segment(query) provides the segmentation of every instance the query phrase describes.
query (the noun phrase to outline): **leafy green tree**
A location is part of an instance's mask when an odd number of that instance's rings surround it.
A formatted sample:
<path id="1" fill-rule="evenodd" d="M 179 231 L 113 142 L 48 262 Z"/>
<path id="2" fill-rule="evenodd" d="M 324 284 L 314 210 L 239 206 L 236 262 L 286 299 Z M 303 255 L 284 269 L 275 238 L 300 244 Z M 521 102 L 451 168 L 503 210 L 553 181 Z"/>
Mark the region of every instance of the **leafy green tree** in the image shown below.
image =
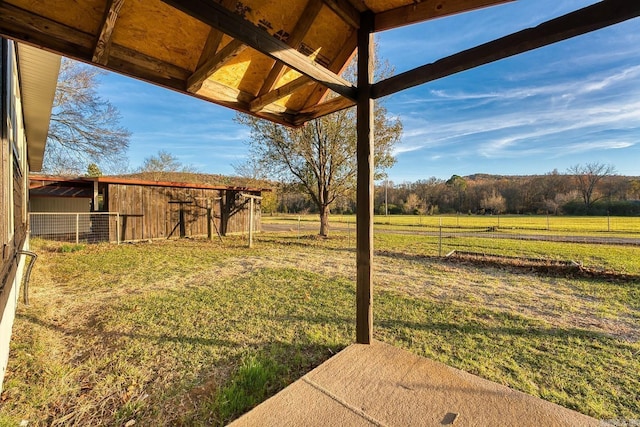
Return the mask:
<path id="1" fill-rule="evenodd" d="M 452 189 L 455 193 L 456 207 L 457 212 L 461 211 L 467 185 L 466 180 L 460 176 L 454 174 L 450 179 L 446 181 L 446 185 Z"/>
<path id="2" fill-rule="evenodd" d="M 87 170 L 87 176 L 90 177 L 99 177 L 103 175 L 103 174 L 99 167 L 94 163 L 92 163 L 88 165 Z"/>

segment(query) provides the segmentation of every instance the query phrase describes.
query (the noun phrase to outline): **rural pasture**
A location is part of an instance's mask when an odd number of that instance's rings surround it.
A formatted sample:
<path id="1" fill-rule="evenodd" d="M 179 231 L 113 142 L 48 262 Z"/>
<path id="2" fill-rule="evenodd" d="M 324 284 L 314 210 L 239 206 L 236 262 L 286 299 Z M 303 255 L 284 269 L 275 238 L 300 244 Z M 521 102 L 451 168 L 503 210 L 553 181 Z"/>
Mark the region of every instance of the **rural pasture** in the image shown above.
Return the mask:
<path id="1" fill-rule="evenodd" d="M 223 242 L 187 239 L 116 245 L 73 245 L 34 240 L 32 247 L 40 256 L 32 276 L 29 306 L 19 305 L 8 371 L 0 403 L 0 425 L 18 425 L 25 419 L 32 425 L 124 425 L 133 421 L 138 425 L 223 425 L 289 384 L 355 340 L 355 257 L 353 228 L 335 231 L 325 240 L 308 231 L 297 233 L 297 217 L 288 232 L 258 234 L 250 250 L 245 236 L 226 237 Z M 438 235 L 376 233 L 374 335 L 377 339 L 601 419 L 640 419 L 640 266 L 637 246 L 460 237 L 458 244 L 471 252 L 492 252 L 498 246 L 504 255 L 525 253 L 532 258 L 579 260 L 586 268 L 534 265 L 478 259 L 438 258 Z"/>

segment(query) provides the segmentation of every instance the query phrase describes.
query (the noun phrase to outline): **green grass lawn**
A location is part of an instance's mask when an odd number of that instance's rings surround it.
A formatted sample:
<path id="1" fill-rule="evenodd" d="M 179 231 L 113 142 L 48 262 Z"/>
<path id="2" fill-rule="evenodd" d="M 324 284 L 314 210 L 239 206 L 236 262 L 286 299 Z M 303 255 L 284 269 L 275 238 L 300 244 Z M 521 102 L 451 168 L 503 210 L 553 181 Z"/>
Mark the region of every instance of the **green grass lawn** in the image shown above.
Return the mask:
<path id="1" fill-rule="evenodd" d="M 241 237 L 226 238 L 224 244 L 190 239 L 134 244 L 68 247 L 39 240 L 32 247 L 40 256 L 32 277 L 30 307 L 20 306 L 14 332 L 9 367 L 0 404 L 0 425 L 18 425 L 24 419 L 31 425 L 122 425 L 133 419 L 137 425 L 223 425 L 295 380 L 354 341 L 355 291 L 355 253 L 349 246 L 353 238 L 342 233 L 328 239 L 288 234 L 261 234 L 251 250 Z M 640 280 L 609 281 L 553 276 L 497 266 L 457 264 L 424 255 L 429 243 L 410 236 L 377 235 L 376 244 L 375 338 L 598 418 L 640 419 Z"/>
<path id="2" fill-rule="evenodd" d="M 501 232 L 516 231 L 522 233 L 538 233 L 590 235 L 625 236 L 637 238 L 640 233 L 640 217 L 608 217 L 586 216 L 508 215 L 464 215 L 376 215 L 374 219 L 374 225 L 381 229 L 422 229 L 427 230 L 438 229 L 441 225 L 445 230 L 454 231 L 471 231 L 497 227 Z M 274 216 L 264 215 L 263 223 L 289 223 L 294 224 L 299 220 L 306 223 L 319 223 L 318 214 L 297 215 L 293 214 L 287 215 L 279 214 Z M 343 226 L 355 224 L 355 215 L 336 215 L 330 215 L 330 223 Z"/>

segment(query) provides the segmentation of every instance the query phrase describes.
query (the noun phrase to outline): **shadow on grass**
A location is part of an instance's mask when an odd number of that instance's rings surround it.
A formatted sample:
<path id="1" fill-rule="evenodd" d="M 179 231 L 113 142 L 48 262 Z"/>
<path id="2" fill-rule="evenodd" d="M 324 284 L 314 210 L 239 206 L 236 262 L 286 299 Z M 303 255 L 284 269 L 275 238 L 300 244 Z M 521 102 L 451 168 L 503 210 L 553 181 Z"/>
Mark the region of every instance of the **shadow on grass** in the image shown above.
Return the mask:
<path id="1" fill-rule="evenodd" d="M 196 375 L 197 381 L 186 389 L 179 376 L 162 386 L 165 394 L 172 397 L 172 409 L 162 416 L 164 425 L 225 425 L 294 382 L 344 348 L 347 344 L 314 342 L 305 336 L 295 343 L 278 340 L 253 340 L 249 344 L 236 340 L 203 337 L 175 334 L 153 334 L 130 331 L 107 331 L 97 322 L 88 322 L 86 327 L 75 328 L 44 320 L 30 314 L 18 314 L 21 320 L 75 340 L 79 346 L 93 345 L 93 351 L 85 352 L 66 362 L 77 365 L 87 362 L 87 358 L 97 356 L 112 360 L 110 371 L 100 375 L 117 376 L 124 375 L 117 370 L 129 364 L 137 365 L 145 362 L 133 360 L 127 355 L 127 347 L 143 348 L 152 353 L 147 343 L 152 342 L 157 344 L 157 349 L 167 349 L 166 344 L 171 343 L 187 352 L 198 352 L 206 348 L 216 348 L 222 351 L 223 357 L 211 359 Z M 151 416 L 151 425 L 158 421 L 153 418 L 157 410 L 151 407 L 128 410 L 127 405 L 114 404 L 109 411 L 102 408 L 101 423 L 121 425 L 134 418 L 144 423 L 145 416 Z M 73 409 L 67 409 L 65 413 L 54 414 L 52 419 L 63 419 L 67 417 L 79 425 L 96 423 L 96 414 L 87 413 L 80 415 L 87 418 L 73 418 Z M 338 320 L 327 316 L 314 316 L 312 322 L 309 317 L 285 316 L 275 320 L 321 324 Z M 156 396 L 153 400 L 167 406 L 164 396 Z M 95 347 L 96 340 L 103 345 Z M 161 367 L 145 366 L 153 369 Z"/>

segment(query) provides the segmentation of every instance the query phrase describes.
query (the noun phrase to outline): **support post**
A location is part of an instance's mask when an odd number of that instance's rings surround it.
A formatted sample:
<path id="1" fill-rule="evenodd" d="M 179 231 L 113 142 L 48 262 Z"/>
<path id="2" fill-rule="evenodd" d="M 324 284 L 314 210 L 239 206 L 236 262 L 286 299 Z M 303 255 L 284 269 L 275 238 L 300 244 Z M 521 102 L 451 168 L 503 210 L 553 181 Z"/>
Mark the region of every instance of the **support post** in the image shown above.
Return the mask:
<path id="1" fill-rule="evenodd" d="M 93 202 L 92 211 L 99 211 L 99 188 L 97 178 L 93 183 Z"/>
<path id="2" fill-rule="evenodd" d="M 250 206 L 248 232 L 249 233 L 248 240 L 249 240 L 248 245 L 250 249 L 253 245 L 253 232 L 254 212 L 255 200 L 261 200 L 263 197 L 249 194 L 241 193 L 241 197 L 250 199 Z"/>
<path id="3" fill-rule="evenodd" d="M 254 199 L 250 197 L 250 203 L 249 224 L 249 248 L 253 248 L 253 231 L 254 211 L 253 213 L 254 207 Z"/>
<path id="4" fill-rule="evenodd" d="M 374 107 L 371 92 L 373 76 L 373 34 L 374 14 L 369 11 L 361 14 L 361 23 L 358 34 L 357 135 L 357 225 L 356 230 L 357 250 L 356 329 L 356 342 L 362 344 L 371 344 L 373 329 L 372 300 L 373 235 L 374 155 Z"/>
<path id="5" fill-rule="evenodd" d="M 118 246 L 120 243 L 120 216 L 118 211 L 116 214 L 116 239 Z"/>
<path id="6" fill-rule="evenodd" d="M 184 209 L 182 204 L 180 204 L 179 213 L 179 228 L 180 238 L 185 238 L 186 236 L 186 229 L 185 220 Z"/>
<path id="7" fill-rule="evenodd" d="M 211 199 L 208 198 L 206 201 L 207 222 L 207 236 L 208 240 L 212 240 L 212 212 Z"/>

